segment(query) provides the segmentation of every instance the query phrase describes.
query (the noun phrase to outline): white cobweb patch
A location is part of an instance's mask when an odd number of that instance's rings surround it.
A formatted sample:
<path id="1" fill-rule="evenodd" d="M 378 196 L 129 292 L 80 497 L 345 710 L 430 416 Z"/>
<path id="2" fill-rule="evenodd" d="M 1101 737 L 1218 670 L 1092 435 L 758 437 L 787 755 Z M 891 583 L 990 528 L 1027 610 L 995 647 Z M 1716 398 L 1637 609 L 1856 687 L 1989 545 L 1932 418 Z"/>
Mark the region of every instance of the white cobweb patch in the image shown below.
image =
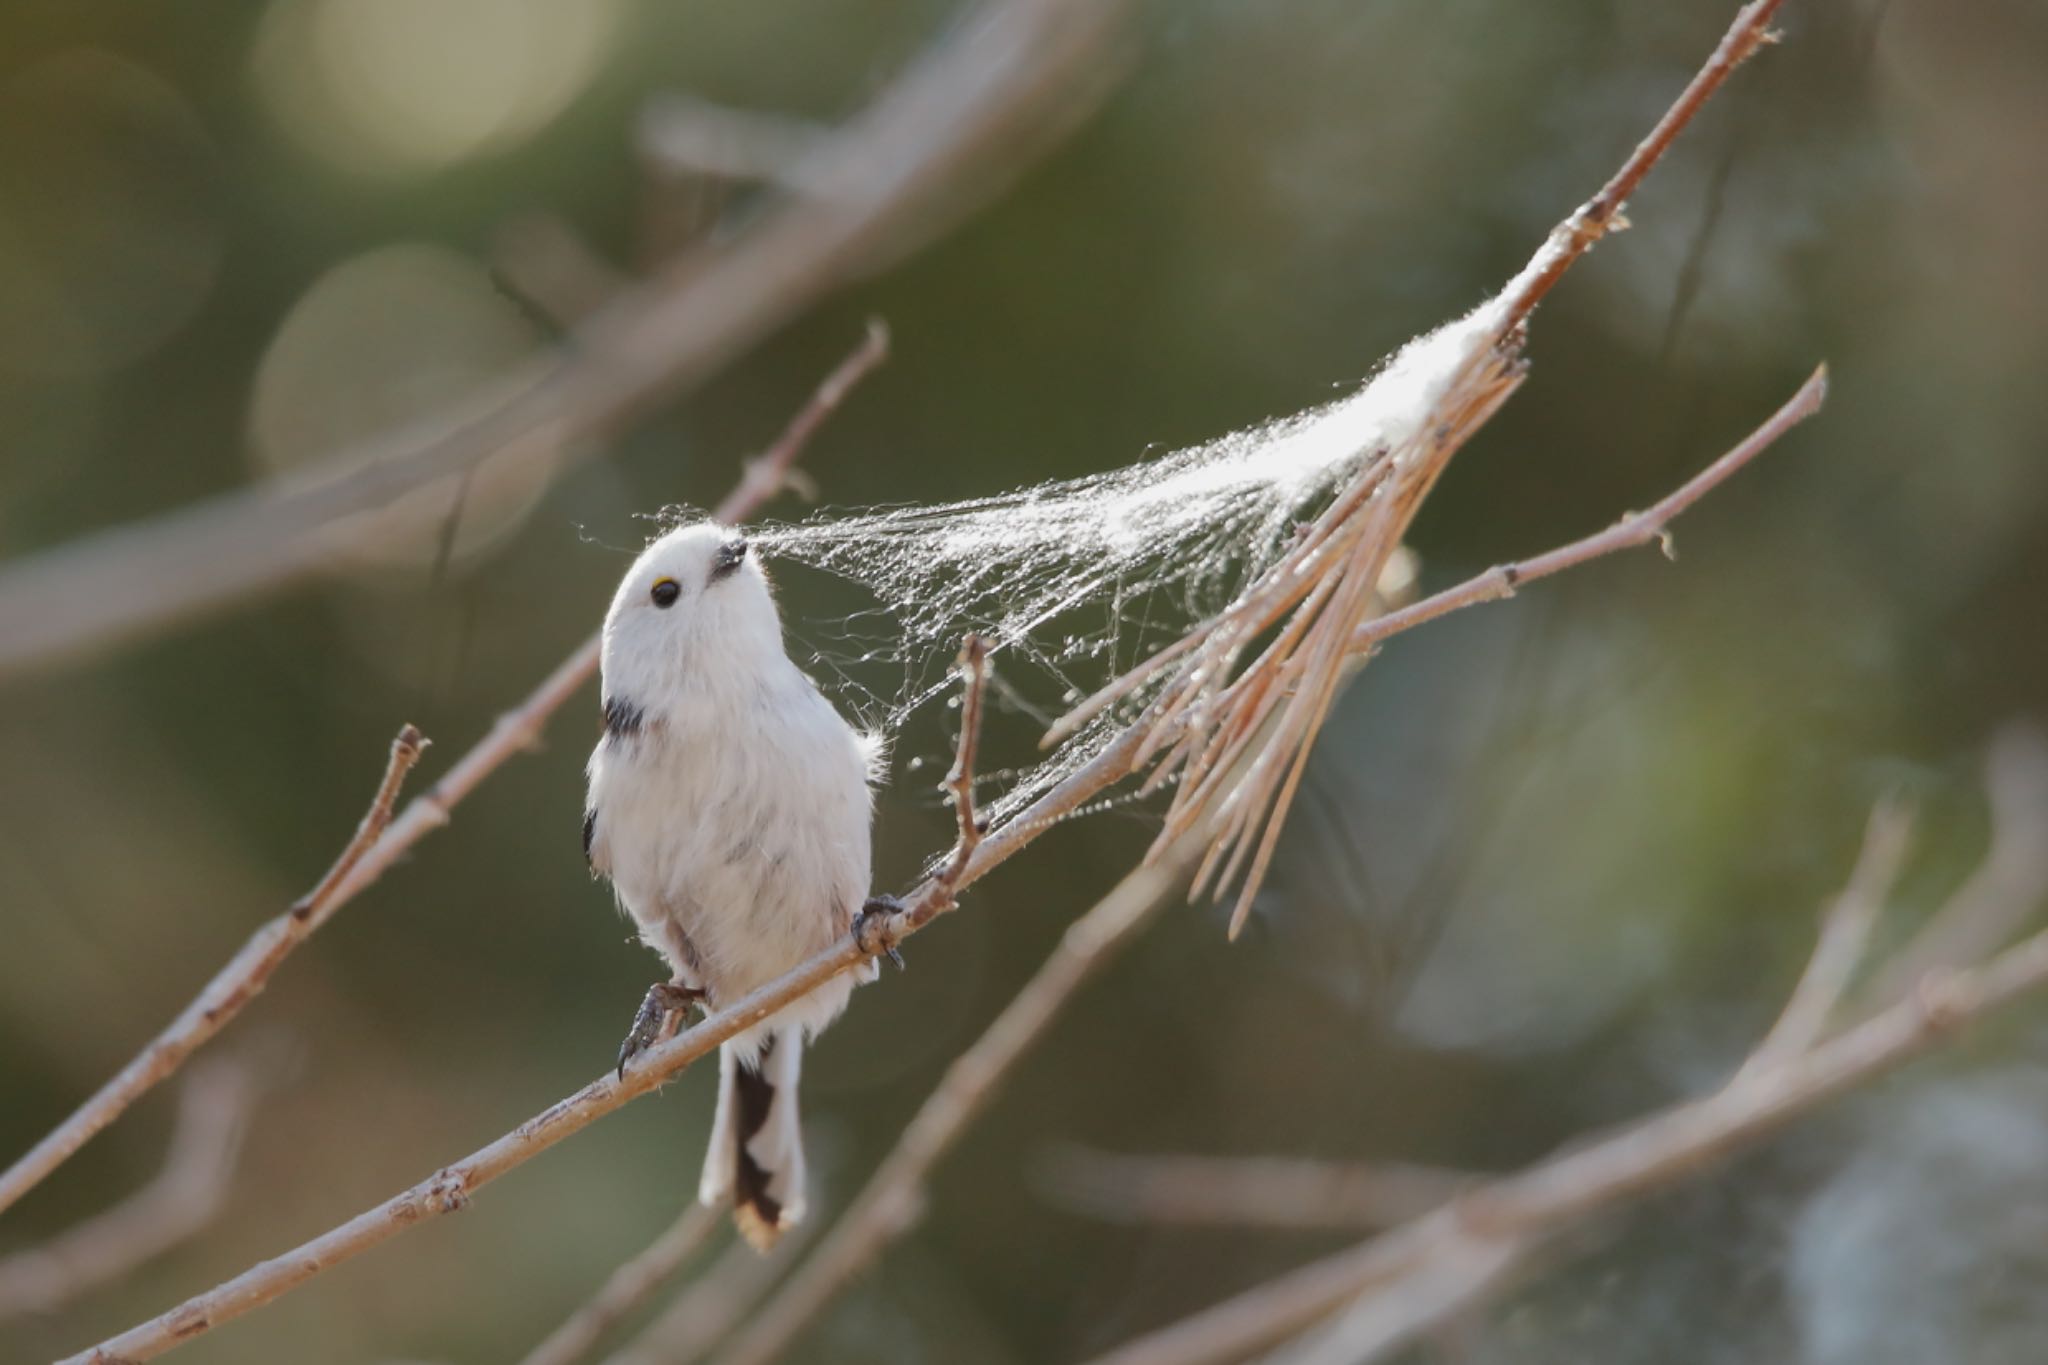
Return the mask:
<path id="1" fill-rule="evenodd" d="M 1399 454 L 1428 420 L 1443 390 L 1477 346 L 1492 343 L 1490 309 L 1485 308 L 1409 343 L 1350 397 L 1117 470 L 954 503 L 824 512 L 798 523 L 758 525 L 748 539 L 772 561 L 801 563 L 859 584 L 874 604 L 843 620 L 788 623 L 813 656 L 798 658 L 821 684 L 871 727 L 894 737 L 919 711 L 959 690 L 950 667 L 966 632 L 985 638 L 997 683 L 989 700 L 1049 721 L 1221 608 L 1275 563 L 1300 526 L 1368 461 Z M 1091 721 L 1052 753 L 982 778 L 1002 785 L 982 797 L 983 813 L 999 826 L 1096 754 L 1149 693 L 1141 690 L 1130 702 Z"/>

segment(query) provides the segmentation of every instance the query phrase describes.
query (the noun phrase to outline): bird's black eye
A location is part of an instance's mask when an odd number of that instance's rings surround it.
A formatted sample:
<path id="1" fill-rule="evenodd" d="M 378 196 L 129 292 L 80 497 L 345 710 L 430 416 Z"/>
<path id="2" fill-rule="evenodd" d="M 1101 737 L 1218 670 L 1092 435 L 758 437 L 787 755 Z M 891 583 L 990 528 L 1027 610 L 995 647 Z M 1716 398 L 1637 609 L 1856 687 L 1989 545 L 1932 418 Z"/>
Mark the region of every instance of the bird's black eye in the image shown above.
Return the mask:
<path id="1" fill-rule="evenodd" d="M 736 571 L 744 560 L 748 550 L 748 543 L 743 539 L 736 538 L 723 543 L 714 554 L 710 574 L 710 582 L 716 582 Z"/>
<path id="2" fill-rule="evenodd" d="M 664 578 L 657 581 L 651 589 L 651 599 L 658 608 L 666 609 L 672 606 L 680 597 L 680 586 L 674 579 Z"/>

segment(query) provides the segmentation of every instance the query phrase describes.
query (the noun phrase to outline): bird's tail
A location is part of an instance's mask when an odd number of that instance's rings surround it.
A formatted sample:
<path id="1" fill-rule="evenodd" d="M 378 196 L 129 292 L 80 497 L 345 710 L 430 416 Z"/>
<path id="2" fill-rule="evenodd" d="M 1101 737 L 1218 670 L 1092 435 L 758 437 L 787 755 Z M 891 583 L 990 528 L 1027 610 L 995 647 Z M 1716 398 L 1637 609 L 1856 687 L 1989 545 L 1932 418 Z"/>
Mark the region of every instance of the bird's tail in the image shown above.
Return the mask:
<path id="1" fill-rule="evenodd" d="M 768 1251 L 782 1233 L 801 1221 L 805 1210 L 805 1173 L 797 1095 L 802 1056 L 803 1030 L 794 1028 L 769 1035 L 749 1062 L 728 1042 L 720 1048 L 720 1088 L 699 1196 L 702 1203 L 715 1207 L 730 1198 L 738 1230 L 758 1251 Z"/>

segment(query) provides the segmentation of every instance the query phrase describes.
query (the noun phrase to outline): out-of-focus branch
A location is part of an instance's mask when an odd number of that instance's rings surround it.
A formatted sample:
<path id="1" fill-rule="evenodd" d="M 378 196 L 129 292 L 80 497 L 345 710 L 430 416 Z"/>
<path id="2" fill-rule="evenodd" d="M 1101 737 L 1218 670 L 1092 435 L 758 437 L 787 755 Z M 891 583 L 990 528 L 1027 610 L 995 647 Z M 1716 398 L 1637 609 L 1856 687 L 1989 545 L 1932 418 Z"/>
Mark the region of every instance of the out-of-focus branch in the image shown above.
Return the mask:
<path id="1" fill-rule="evenodd" d="M 570 1365 L 586 1356 L 615 1324 L 639 1307 L 682 1267 L 724 1221 L 721 1213 L 693 1201 L 653 1243 L 621 1266 L 606 1281 L 595 1296 L 577 1310 L 523 1358 L 521 1365 Z"/>
<path id="2" fill-rule="evenodd" d="M 1987 757 L 1985 778 L 1991 817 L 1991 850 L 1974 874 L 1877 974 L 1872 984 L 1874 1000 L 1896 998 L 1930 972 L 1979 959 L 2018 932 L 2031 909 L 2029 890 L 2048 880 L 2048 840 L 2037 837 L 2044 811 L 2048 811 L 2048 737 L 2031 722 L 2012 722 L 1994 738 Z"/>
<path id="3" fill-rule="evenodd" d="M 1934 971 L 1915 980 L 1858 1024 L 1819 1034 L 1802 1047 L 1777 1030 L 1774 1054 L 1750 1060 L 1713 1094 L 1674 1106 L 1583 1143 L 1515 1175 L 1483 1183 L 1422 1218 L 1234 1297 L 1104 1356 L 1096 1365 L 1221 1365 L 1311 1333 L 1275 1358 L 1289 1365 L 1350 1365 L 1379 1358 L 1454 1315 L 1484 1302 L 1496 1288 L 1531 1270 L 1563 1234 L 1635 1197 L 1695 1177 L 1837 1096 L 1895 1070 L 1981 1016 L 2048 989 L 2048 929 L 1967 967 Z M 1862 914 L 1857 897 L 1885 878 L 1886 840 L 1895 837 L 1881 818 L 1859 873 L 1870 885 L 1844 894 L 1821 934 L 1816 954 L 1832 953 L 1848 931 L 1835 922 Z M 1998 840 L 2048 840 L 2048 754 L 2033 789 L 2045 796 L 2022 820 L 2016 810 L 1999 827 Z M 2048 892 L 2048 866 L 2029 882 L 2006 885 L 2019 906 L 2000 906 L 2001 919 L 2036 910 Z M 1837 968 L 1810 969 L 1802 980 L 1836 976 Z M 1986 864 L 2013 856 L 1993 845 Z"/>
<path id="4" fill-rule="evenodd" d="M 278 479 L 144 522 L 91 535 L 0 572 L 0 673 L 161 630 L 196 613 L 290 583 L 317 568 L 351 530 L 345 518 L 382 507 L 431 482 L 493 459 L 552 454 L 570 462 L 649 406 L 701 382 L 835 288 L 888 265 L 940 232 L 1016 176 L 1052 130 L 1063 129 L 1101 93 L 1113 36 L 1132 7 L 1127 0 L 990 0 L 902 74 L 872 105 L 829 134 L 805 161 L 806 195 L 784 197 L 731 239 L 685 255 L 574 328 L 567 345 L 522 362 L 440 414 L 364 443 L 326 467 Z"/>
<path id="5" fill-rule="evenodd" d="M 1080 986 L 1135 937 L 1170 898 L 1200 853 L 1199 840 L 1189 839 L 1163 861 L 1135 870 L 1068 928 L 1052 954 L 980 1037 L 951 1064 L 864 1188 L 802 1266 L 750 1320 L 744 1332 L 720 1358 L 720 1365 L 762 1365 L 778 1357 L 843 1289 L 916 1222 L 927 1177 L 983 1111 L 1021 1057 L 1039 1040 Z"/>
<path id="6" fill-rule="evenodd" d="M 348 896 L 342 890 L 388 830 L 398 790 L 428 743 L 416 728 L 406 724 L 392 742 L 385 772 L 369 807 L 340 857 L 312 890 L 256 932 L 189 1005 L 159 1035 L 83 1105 L 0 1175 L 0 1211 L 14 1203 L 155 1085 L 175 1073 L 194 1052 L 221 1031 L 265 986 L 286 957 L 331 917 Z"/>
<path id="7" fill-rule="evenodd" d="M 778 1241 L 766 1257 L 741 1241 L 730 1247 L 711 1268 L 682 1291 L 636 1338 L 605 1360 L 605 1365 L 692 1365 L 732 1331 L 736 1323 L 745 1318 L 816 1233 L 819 1223 L 808 1219 Z"/>
<path id="8" fill-rule="evenodd" d="M 1872 933 L 1895 884 L 1908 847 L 1912 820 L 1906 808 L 1890 800 L 1879 803 L 1870 816 L 1862 849 L 1845 888 L 1824 911 L 1815 946 L 1789 1000 L 1772 1028 L 1744 1064 L 1748 1068 L 1767 1067 L 1808 1050 L 1825 1035 L 1857 969 L 1864 963 Z"/>
<path id="9" fill-rule="evenodd" d="M 1047 1155 L 1037 1182 L 1046 1195 L 1078 1213 L 1115 1222 L 1152 1225 L 1216 1225 L 1301 1230 L 1385 1228 L 1420 1216 L 1446 1203 L 1480 1179 L 1471 1173 L 1403 1163 L 1336 1163 L 1289 1157 L 1230 1157 L 1116 1154 L 1066 1146 Z"/>
<path id="10" fill-rule="evenodd" d="M 121 1203 L 73 1227 L 47 1243 L 0 1259 L 0 1321 L 24 1314 L 49 1312 L 84 1292 L 111 1281 L 194 1236 L 216 1217 L 237 1162 L 244 1133 L 260 1087 L 248 1066 L 238 1061 L 218 1060 L 194 1067 L 180 1089 L 177 1119 L 161 1172 L 147 1185 Z"/>
<path id="11" fill-rule="evenodd" d="M 660 172 L 774 186 L 802 195 L 830 192 L 830 185 L 814 180 L 812 167 L 829 144 L 830 130 L 814 122 L 785 115 L 740 109 L 689 96 L 672 94 L 651 99 L 642 111 L 638 132 L 638 144 L 645 159 Z"/>
<path id="12" fill-rule="evenodd" d="M 500 716 L 490 731 L 424 794 L 413 799 L 394 821 L 385 789 L 341 860 L 307 899 L 259 932 L 157 1040 L 57 1129 L 0 1176 L 0 1211 L 19 1198 L 222 1028 L 256 992 L 289 951 L 409 852 L 420 839 L 448 822 L 452 809 L 508 759 L 533 745 L 547 719 L 573 696 L 597 669 L 600 640 L 595 634 L 550 673 L 523 703 Z M 887 326 L 874 320 L 862 342 L 832 372 L 767 450 L 745 465 L 742 477 L 712 513 L 719 522 L 735 523 L 749 517 L 784 487 L 803 448 L 850 391 L 888 356 Z M 385 776 L 391 798 L 404 771 L 395 768 Z M 405 761 L 407 769 L 419 756 L 415 747 Z"/>

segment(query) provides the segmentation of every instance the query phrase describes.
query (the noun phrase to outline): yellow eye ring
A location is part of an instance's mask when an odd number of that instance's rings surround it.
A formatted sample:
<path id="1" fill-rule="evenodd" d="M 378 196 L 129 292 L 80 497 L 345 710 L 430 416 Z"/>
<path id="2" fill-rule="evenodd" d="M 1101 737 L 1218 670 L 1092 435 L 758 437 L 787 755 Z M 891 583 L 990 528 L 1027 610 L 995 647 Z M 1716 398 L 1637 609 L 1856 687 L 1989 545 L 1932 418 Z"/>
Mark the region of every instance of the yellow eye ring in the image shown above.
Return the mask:
<path id="1" fill-rule="evenodd" d="M 652 586 L 650 595 L 655 606 L 665 609 L 673 605 L 680 596 L 680 586 L 674 579 L 664 577 L 656 581 Z"/>

